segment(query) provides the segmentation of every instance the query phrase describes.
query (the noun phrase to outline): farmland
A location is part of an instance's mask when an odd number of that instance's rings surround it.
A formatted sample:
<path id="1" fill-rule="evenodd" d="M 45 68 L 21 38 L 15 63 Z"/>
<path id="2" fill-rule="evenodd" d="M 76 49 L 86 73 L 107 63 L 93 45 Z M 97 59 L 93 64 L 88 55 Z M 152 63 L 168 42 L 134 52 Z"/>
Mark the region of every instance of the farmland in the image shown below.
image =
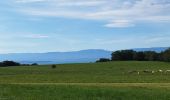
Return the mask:
<path id="1" fill-rule="evenodd" d="M 64 64 L 56 65 L 56 69 L 52 69 L 50 65 L 34 66 L 4 67 L 0 68 L 0 99 L 19 100 L 62 100 L 167 100 L 170 96 L 170 73 L 165 73 L 166 70 L 170 70 L 170 63 L 162 62 L 148 62 L 142 61 L 144 62 L 134 61 L 118 61 L 114 62 L 99 63 L 77 64 Z M 146 70 L 154 71 L 156 73 L 144 73 L 145 69 Z M 139 71 L 141 74 L 135 73 L 128 73 L 131 71 Z M 161 69 L 164 72 L 156 72 Z"/>

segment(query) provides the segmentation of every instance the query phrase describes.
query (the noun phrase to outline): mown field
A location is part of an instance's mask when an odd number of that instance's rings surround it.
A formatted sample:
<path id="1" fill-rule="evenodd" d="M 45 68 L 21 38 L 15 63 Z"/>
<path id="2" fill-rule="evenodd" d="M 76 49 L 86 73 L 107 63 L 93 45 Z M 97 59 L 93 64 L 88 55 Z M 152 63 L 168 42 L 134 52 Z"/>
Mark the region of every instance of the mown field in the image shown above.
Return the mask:
<path id="1" fill-rule="evenodd" d="M 56 65 L 57 67 L 53 70 L 50 65 L 38 66 L 28 66 L 12 67 L 8 67 L 0 68 L 0 100 L 170 100 L 170 72 L 165 73 L 166 70 L 170 70 L 170 63 L 160 62 L 149 62 L 127 61 L 119 61 L 115 62 L 101 63 L 77 64 L 66 64 Z M 156 73 L 144 73 L 145 70 L 153 71 Z M 128 73 L 132 71 L 139 71 L 141 74 L 135 73 Z M 155 72 L 159 70 L 163 70 L 163 72 Z"/>

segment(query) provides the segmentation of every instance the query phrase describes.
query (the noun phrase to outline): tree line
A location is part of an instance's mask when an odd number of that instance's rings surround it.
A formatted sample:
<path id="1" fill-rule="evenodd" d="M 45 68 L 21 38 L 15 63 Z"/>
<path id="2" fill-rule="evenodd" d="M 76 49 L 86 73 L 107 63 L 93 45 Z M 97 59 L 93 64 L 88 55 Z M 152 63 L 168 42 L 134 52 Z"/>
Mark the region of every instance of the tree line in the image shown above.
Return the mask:
<path id="1" fill-rule="evenodd" d="M 111 54 L 111 59 L 105 58 L 101 58 L 95 62 L 101 62 L 116 61 L 163 61 L 170 62 L 170 48 L 166 50 L 159 53 L 154 51 L 137 51 L 139 52 L 132 50 L 122 50 L 116 51 Z"/>
<path id="2" fill-rule="evenodd" d="M 4 67 L 13 66 L 32 66 L 39 65 L 37 63 L 29 64 L 21 64 L 17 62 L 11 61 L 2 61 L 4 62 L 0 62 L 0 67 Z"/>

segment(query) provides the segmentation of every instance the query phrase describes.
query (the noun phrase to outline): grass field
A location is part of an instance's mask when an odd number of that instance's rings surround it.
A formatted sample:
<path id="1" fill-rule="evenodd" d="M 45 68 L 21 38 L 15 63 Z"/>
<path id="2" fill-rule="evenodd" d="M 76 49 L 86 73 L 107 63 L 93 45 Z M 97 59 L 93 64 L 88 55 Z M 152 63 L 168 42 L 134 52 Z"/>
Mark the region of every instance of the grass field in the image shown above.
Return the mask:
<path id="1" fill-rule="evenodd" d="M 18 85 L 15 84 L 11 85 L 0 85 L 0 90 L 1 88 L 0 95 L 1 99 L 10 100 L 169 100 L 170 96 L 170 87 L 164 84 L 161 85 L 157 84 L 150 84 L 149 86 L 146 84 L 137 84 L 139 85 L 131 84 L 103 84 L 94 84 L 90 85 L 82 84 L 71 84 L 73 85 L 59 84 L 54 85 L 50 84 L 36 84 L 32 85 L 30 84 Z"/>
<path id="2" fill-rule="evenodd" d="M 170 73 L 162 73 L 158 72 L 153 74 L 151 73 L 144 73 L 141 71 L 148 70 L 156 71 L 161 70 L 170 70 L 170 63 L 160 62 L 151 62 L 125 61 L 121 62 L 116 62 L 101 63 L 77 64 L 65 64 L 57 65 L 57 69 L 52 69 L 50 65 L 38 66 L 28 66 L 12 67 L 0 68 L 0 100 L 170 100 Z M 134 73 L 129 74 L 129 71 L 135 71 L 140 71 L 140 74 Z"/>

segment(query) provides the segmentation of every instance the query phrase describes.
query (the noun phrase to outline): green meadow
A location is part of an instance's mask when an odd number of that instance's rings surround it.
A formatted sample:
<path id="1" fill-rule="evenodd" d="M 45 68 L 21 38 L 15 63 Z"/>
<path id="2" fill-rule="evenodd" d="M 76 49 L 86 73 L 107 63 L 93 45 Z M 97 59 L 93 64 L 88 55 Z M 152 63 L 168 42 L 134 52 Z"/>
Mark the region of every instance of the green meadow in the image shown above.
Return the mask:
<path id="1" fill-rule="evenodd" d="M 6 67 L 0 67 L 0 100 L 170 100 L 170 72 L 165 72 L 166 70 L 170 70 L 170 63 L 162 62 L 147 62 L 141 61 L 143 62 L 135 61 L 114 61 L 116 62 L 99 63 L 77 64 L 62 64 L 56 65 L 55 69 L 51 68 L 51 65 L 34 66 Z M 143 71 L 154 71 L 154 73 L 147 73 Z M 162 70 L 162 73 L 157 71 Z M 129 73 L 134 72 L 135 73 Z"/>

